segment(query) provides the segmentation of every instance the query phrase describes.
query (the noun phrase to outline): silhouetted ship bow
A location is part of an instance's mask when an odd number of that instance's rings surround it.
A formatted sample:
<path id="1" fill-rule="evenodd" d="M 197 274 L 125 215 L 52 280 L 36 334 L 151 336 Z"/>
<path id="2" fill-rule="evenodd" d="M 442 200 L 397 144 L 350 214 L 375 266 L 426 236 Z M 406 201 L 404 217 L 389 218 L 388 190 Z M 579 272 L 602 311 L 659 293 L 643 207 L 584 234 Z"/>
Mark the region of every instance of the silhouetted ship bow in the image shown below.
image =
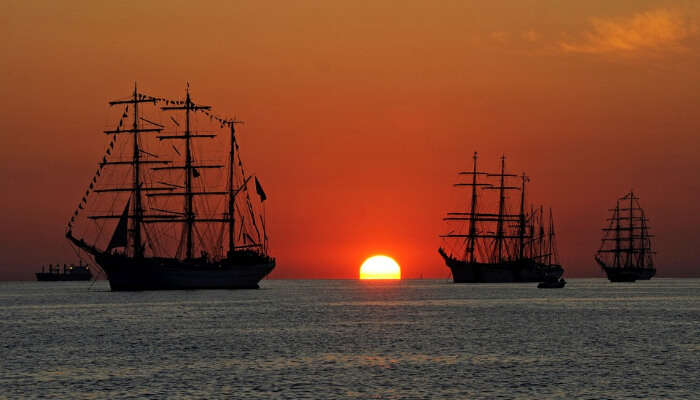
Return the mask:
<path id="1" fill-rule="evenodd" d="M 612 211 L 612 217 L 608 219 L 609 225 L 603 229 L 604 235 L 600 248 L 594 258 L 604 271 L 611 282 L 633 282 L 637 280 L 649 280 L 657 273 L 654 264 L 654 252 L 652 248 L 651 237 L 646 216 L 633 192 L 631 192 L 617 200 L 616 206 Z"/>
<path id="2" fill-rule="evenodd" d="M 190 99 L 189 86 L 184 100 L 172 100 L 138 93 L 135 87 L 131 98 L 109 102 L 111 106 L 125 106 L 116 129 L 104 132 L 113 137 L 99 167 L 68 226 L 66 237 L 79 248 L 91 255 L 106 274 L 112 290 L 209 289 L 239 289 L 258 288 L 259 282 L 275 268 L 275 259 L 269 256 L 263 204 L 267 197 L 256 176 L 254 180 L 254 195 L 250 196 L 251 176 L 245 175 L 234 128 L 240 121 L 222 118 L 211 112 L 211 107 L 196 104 Z M 192 131 L 197 117 L 215 128 L 228 128 L 230 139 L 226 146 L 214 143 L 207 148 L 203 141 L 215 141 L 218 136 L 209 131 Z M 98 204 L 88 217 L 83 232 L 95 234 L 90 243 L 84 234 L 77 237 L 72 233 L 82 210 L 89 210 L 88 199 L 91 193 L 90 202 Z M 110 213 L 105 214 L 99 200 L 91 201 L 96 196 L 109 205 Z M 170 111 L 181 111 L 185 121 L 180 121 Z M 101 233 L 112 231 L 109 240 Z M 227 147 L 225 157 L 216 158 Z M 123 123 L 130 120 L 130 127 Z"/>
<path id="3" fill-rule="evenodd" d="M 526 210 L 525 188 L 529 178 L 524 174 L 519 177 L 521 182 L 520 186 L 508 186 L 507 180 L 519 176 L 505 173 L 505 157 L 501 158 L 501 173 L 493 174 L 477 171 L 477 154 L 474 153 L 472 171 L 458 173 L 472 177 L 470 182 L 458 183 L 453 186 L 471 186 L 471 196 L 466 212 L 449 212 L 444 220 L 458 225 L 447 234 L 441 236 L 452 249 L 448 251 L 442 246 L 438 251 L 451 271 L 455 283 L 541 282 L 550 279 L 559 279 L 563 273 L 563 268 L 559 265 L 555 237 L 553 218 L 550 208 L 547 229 L 545 229 L 544 212 L 542 207 Z M 480 201 L 481 193 L 489 191 L 498 195 L 498 208 L 491 212 L 485 212 Z M 516 214 L 508 210 L 507 191 L 520 190 L 519 210 Z M 486 181 L 495 178 L 496 182 L 490 183 Z"/>

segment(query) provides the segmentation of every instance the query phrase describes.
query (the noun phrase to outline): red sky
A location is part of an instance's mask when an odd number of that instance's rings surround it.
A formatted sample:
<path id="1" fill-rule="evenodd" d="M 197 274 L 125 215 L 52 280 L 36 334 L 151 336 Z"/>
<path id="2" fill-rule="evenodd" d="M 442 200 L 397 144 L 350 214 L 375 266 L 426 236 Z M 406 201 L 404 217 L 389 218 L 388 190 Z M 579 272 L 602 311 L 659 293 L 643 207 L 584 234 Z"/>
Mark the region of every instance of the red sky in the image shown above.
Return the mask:
<path id="1" fill-rule="evenodd" d="M 560 254 L 567 276 L 601 276 L 591 257 L 599 245 L 602 223 L 617 198 L 633 187 L 639 194 L 657 238 L 659 276 L 700 276 L 699 156 L 700 132 L 700 8 L 693 1 L 595 0 L 574 3 L 555 0 L 513 1 L 319 1 L 103 2 L 4 1 L 0 7 L 0 178 L 0 279 L 29 279 L 42 264 L 75 260 L 62 233 L 109 140 L 100 132 L 111 123 L 107 100 L 127 96 L 135 80 L 146 94 L 178 98 L 188 80 L 197 100 L 247 121 L 239 136 L 248 166 L 262 179 L 269 197 L 271 245 L 278 262 L 273 278 L 354 278 L 363 259 L 378 252 L 392 256 L 402 265 L 404 277 L 448 277 L 448 271 L 436 251 L 445 227 L 440 218 L 466 194 L 453 189 L 457 171 L 469 168 L 472 151 L 479 151 L 484 167 L 496 169 L 498 156 L 505 153 L 515 172 L 526 171 L 531 177 L 531 199 L 552 206 L 557 220 Z"/>

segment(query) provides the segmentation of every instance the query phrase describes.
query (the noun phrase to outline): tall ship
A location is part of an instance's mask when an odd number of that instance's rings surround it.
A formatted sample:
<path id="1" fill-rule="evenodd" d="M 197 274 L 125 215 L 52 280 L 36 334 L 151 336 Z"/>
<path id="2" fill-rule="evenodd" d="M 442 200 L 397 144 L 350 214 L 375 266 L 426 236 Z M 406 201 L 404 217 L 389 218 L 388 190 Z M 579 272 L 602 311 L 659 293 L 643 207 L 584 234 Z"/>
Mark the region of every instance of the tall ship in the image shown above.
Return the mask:
<path id="1" fill-rule="evenodd" d="M 648 218 L 639 203 L 639 199 L 632 191 L 617 200 L 615 208 L 609 210 L 612 214 L 611 218 L 607 218 L 608 226 L 602 229 L 604 233 L 601 245 L 594 258 L 606 274 L 610 282 L 633 282 L 637 280 L 649 280 L 657 273 L 654 264 L 654 258 L 655 252 L 652 247 L 652 241 L 653 235 L 649 234 Z"/>
<path id="2" fill-rule="evenodd" d="M 88 281 L 92 279 L 92 273 L 87 265 L 83 265 L 81 261 L 78 265 L 71 264 L 69 265 L 64 263 L 62 269 L 60 264 L 49 264 L 48 268 L 42 265 L 42 271 L 35 274 L 37 281 Z"/>
<path id="3" fill-rule="evenodd" d="M 243 289 L 258 288 L 260 281 L 275 268 L 275 259 L 269 255 L 268 236 L 266 232 L 264 202 L 267 197 L 257 177 L 246 174 L 240 155 L 235 128 L 241 121 L 221 117 L 211 110 L 211 106 L 195 103 L 191 97 L 188 83 L 184 98 L 172 99 L 152 96 L 139 92 L 135 86 L 131 96 L 109 102 L 112 111 L 115 107 L 120 116 L 115 128 L 104 131 L 111 139 L 103 157 L 68 225 L 66 236 L 71 243 L 89 255 L 105 273 L 113 291 L 176 289 Z"/>
<path id="4" fill-rule="evenodd" d="M 467 182 L 455 183 L 455 187 L 471 187 L 471 196 L 467 199 L 464 211 L 449 212 L 444 219 L 448 224 L 450 232 L 441 236 L 443 244 L 438 251 L 451 271 L 455 283 L 538 282 L 559 279 L 563 273 L 563 267 L 559 264 L 552 211 L 546 216 L 543 206 L 535 207 L 526 203 L 526 185 L 530 180 L 525 174 L 519 175 L 506 173 L 505 156 L 501 157 L 500 173 L 490 173 L 479 171 L 477 165 L 477 152 L 473 156 L 473 170 L 458 173 L 469 178 Z M 510 200 L 508 193 L 520 191 L 515 204 Z M 514 185 L 509 181 L 519 179 L 519 185 Z"/>

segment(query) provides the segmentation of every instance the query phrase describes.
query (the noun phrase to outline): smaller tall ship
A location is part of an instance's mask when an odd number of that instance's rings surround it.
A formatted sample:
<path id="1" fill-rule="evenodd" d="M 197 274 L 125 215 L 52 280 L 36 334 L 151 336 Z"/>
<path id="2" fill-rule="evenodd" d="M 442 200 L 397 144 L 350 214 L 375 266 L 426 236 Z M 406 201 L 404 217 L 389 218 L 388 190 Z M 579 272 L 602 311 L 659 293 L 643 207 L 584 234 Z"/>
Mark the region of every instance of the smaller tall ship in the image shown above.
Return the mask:
<path id="1" fill-rule="evenodd" d="M 607 227 L 602 229 L 604 233 L 601 245 L 595 256 L 596 261 L 606 273 L 608 278 L 612 282 L 633 282 L 637 280 L 649 280 L 657 273 L 654 264 L 654 253 L 651 240 L 653 236 L 649 234 L 648 219 L 639 203 L 639 198 L 632 192 L 630 192 L 617 200 L 615 208 L 609 210 L 612 214 Z"/>
<path id="2" fill-rule="evenodd" d="M 37 281 L 87 281 L 92 279 L 92 274 L 88 266 L 83 265 L 81 261 L 78 265 L 72 265 L 63 264 L 63 267 L 59 264 L 49 264 L 48 269 L 44 266 L 42 266 L 42 271 L 35 274 Z"/>
<path id="3" fill-rule="evenodd" d="M 84 195 L 69 222 L 66 237 L 75 246 L 89 255 L 106 274 L 112 291 L 178 289 L 252 289 L 275 268 L 275 259 L 269 255 L 263 203 L 267 197 L 257 177 L 245 173 L 234 129 L 240 121 L 224 118 L 211 111 L 211 106 L 195 103 L 191 98 L 188 84 L 184 98 L 169 99 L 140 93 L 135 87 L 132 95 L 109 103 L 113 107 L 124 107 L 116 128 L 103 131 L 112 138 Z"/>
<path id="4" fill-rule="evenodd" d="M 501 157 L 500 173 L 490 173 L 479 171 L 477 167 L 477 153 L 473 155 L 473 170 L 459 173 L 468 176 L 470 181 L 457 183 L 456 187 L 471 187 L 471 194 L 464 211 L 448 213 L 444 220 L 451 224 L 449 233 L 441 236 L 444 244 L 438 251 L 451 271 L 454 283 L 482 283 L 558 281 L 564 271 L 558 260 L 553 217 L 550 209 L 547 217 L 543 207 L 528 206 L 526 199 L 526 185 L 529 179 L 525 174 L 517 175 L 506 173 L 505 157 Z M 519 191 L 518 202 L 510 204 L 508 192 Z M 513 178 L 521 182 L 517 187 L 508 182 Z"/>

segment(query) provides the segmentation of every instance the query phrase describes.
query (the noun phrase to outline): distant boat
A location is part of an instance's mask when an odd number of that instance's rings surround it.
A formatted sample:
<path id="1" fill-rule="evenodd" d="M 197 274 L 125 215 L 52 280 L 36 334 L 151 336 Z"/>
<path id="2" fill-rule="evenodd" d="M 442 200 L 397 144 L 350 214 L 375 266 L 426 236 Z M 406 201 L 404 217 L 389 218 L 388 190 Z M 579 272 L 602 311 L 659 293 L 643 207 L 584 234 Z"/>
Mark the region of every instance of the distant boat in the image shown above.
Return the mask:
<path id="1" fill-rule="evenodd" d="M 124 111 L 116 129 L 104 131 L 113 138 L 79 206 L 71 218 L 66 235 L 69 241 L 90 255 L 105 272 L 113 291 L 172 289 L 243 289 L 258 288 L 258 282 L 275 268 L 275 259 L 269 256 L 262 203 L 267 198 L 257 178 L 245 174 L 233 126 L 240 121 L 222 118 L 209 111 L 211 107 L 193 103 L 188 87 L 185 99 L 166 99 L 137 92 L 136 87 L 130 97 L 110 102 L 110 106 L 125 106 Z M 94 221 L 84 231 L 97 225 L 97 233 L 90 238 L 74 233 L 73 224 L 83 209 L 87 209 L 87 196 L 107 197 L 102 205 L 91 208 L 87 220 Z M 211 129 L 224 128 L 231 132 L 228 143 L 216 141 L 205 152 L 202 142 L 217 138 L 213 131 L 195 130 L 193 124 L 198 118 Z M 180 122 L 171 114 L 162 115 L 162 111 L 180 111 L 184 121 Z M 225 167 L 227 172 L 214 174 Z"/>
<path id="2" fill-rule="evenodd" d="M 92 274 L 87 265 L 82 265 L 82 262 L 77 265 L 70 264 L 72 265 L 63 264 L 63 268 L 58 264 L 55 265 L 49 264 L 48 271 L 42 265 L 42 272 L 35 273 L 37 281 L 87 281 L 92 279 Z"/>
<path id="3" fill-rule="evenodd" d="M 524 174 L 520 176 L 505 173 L 505 157 L 501 157 L 501 168 L 499 173 L 491 174 L 477 170 L 477 153 L 473 154 L 473 171 L 458 173 L 472 177 L 470 182 L 458 183 L 453 186 L 471 186 L 471 197 L 467 209 L 461 212 L 451 212 L 443 219 L 456 225 L 449 233 L 441 236 L 447 246 L 440 247 L 438 251 L 451 271 L 455 283 L 541 282 L 550 277 L 558 279 L 564 272 L 558 261 L 557 250 L 552 213 L 550 208 L 548 225 L 545 221 L 543 207 L 526 209 L 526 184 L 530 179 Z M 481 192 L 497 193 L 498 207 L 494 210 L 487 210 L 480 202 Z M 511 190 L 520 190 L 520 200 L 515 213 L 509 206 L 506 193 Z M 512 186 L 506 181 L 516 177 L 520 178 L 520 186 Z M 495 181 L 487 182 L 492 177 Z"/>
<path id="4" fill-rule="evenodd" d="M 546 279 L 542 282 L 539 283 L 537 287 L 540 288 L 563 288 L 566 284 L 567 283 L 563 278 L 557 279 L 555 278 L 551 278 L 553 279 Z"/>
<path id="5" fill-rule="evenodd" d="M 601 245 L 594 258 L 604 271 L 611 282 L 633 282 L 637 280 L 649 280 L 657 273 L 654 264 L 654 252 L 651 240 L 653 236 L 649 234 L 648 220 L 636 197 L 633 192 L 630 192 L 617 200 L 615 208 L 608 211 L 612 211 L 612 217 L 608 219 L 609 223 L 607 227 L 602 229 L 604 233 Z"/>

